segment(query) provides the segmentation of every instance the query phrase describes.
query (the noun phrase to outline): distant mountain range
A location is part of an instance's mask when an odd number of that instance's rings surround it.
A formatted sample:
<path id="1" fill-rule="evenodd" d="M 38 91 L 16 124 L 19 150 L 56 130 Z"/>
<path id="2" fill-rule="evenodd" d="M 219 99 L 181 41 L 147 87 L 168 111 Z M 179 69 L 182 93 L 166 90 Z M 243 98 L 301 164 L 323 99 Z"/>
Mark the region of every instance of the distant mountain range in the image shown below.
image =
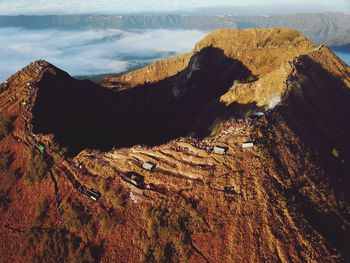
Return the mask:
<path id="1" fill-rule="evenodd" d="M 338 47 L 341 49 L 350 43 L 350 14 L 344 13 L 322 13 L 318 14 L 298 14 L 292 15 L 252 16 L 214 15 L 119 15 L 66 15 L 30 16 L 0 16 L 0 27 L 22 27 L 28 29 L 46 29 L 53 28 L 67 30 L 96 29 L 114 28 L 126 30 L 139 29 L 190 29 L 211 30 L 224 27 L 229 28 L 283 27 L 293 28 L 303 33 L 315 43 Z"/>

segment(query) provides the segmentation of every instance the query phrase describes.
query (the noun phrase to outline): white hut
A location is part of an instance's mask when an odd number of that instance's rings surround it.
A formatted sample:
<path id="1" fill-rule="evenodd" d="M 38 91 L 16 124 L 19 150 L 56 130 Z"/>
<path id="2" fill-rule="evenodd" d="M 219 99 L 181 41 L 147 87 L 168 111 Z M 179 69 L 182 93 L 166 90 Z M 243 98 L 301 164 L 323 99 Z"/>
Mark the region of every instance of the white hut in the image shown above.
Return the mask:
<path id="1" fill-rule="evenodd" d="M 154 170 L 156 166 L 157 165 L 151 162 L 145 162 L 144 164 L 143 162 L 142 168 L 149 171 L 154 171 Z"/>
<path id="2" fill-rule="evenodd" d="M 252 142 L 246 142 L 242 144 L 242 149 L 249 148 L 250 148 L 254 147 L 254 143 Z"/>
<path id="3" fill-rule="evenodd" d="M 216 146 L 213 148 L 213 152 L 217 154 L 224 155 L 227 153 L 228 149 L 227 147 Z"/>

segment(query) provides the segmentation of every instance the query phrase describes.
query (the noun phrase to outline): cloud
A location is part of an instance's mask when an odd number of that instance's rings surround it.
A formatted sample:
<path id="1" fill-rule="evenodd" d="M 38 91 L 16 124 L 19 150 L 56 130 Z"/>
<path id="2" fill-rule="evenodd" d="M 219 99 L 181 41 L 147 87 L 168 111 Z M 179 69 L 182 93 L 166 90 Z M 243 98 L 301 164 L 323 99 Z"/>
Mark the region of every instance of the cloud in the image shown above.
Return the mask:
<path id="1" fill-rule="evenodd" d="M 40 59 L 44 59 L 73 75 L 94 75 L 108 73 L 118 73 L 123 72 L 133 67 L 166 57 L 170 55 L 181 54 L 192 50 L 196 42 L 205 36 L 206 32 L 194 30 L 148 30 L 126 31 L 113 29 L 99 30 L 68 31 L 54 30 L 29 30 L 18 28 L 0 28 L 0 81 L 4 81 L 8 77 L 22 68 L 32 61 Z"/>
<path id="2" fill-rule="evenodd" d="M 142 12 L 167 11 L 182 10 L 191 10 L 195 9 L 222 6 L 244 6 L 255 5 L 262 6 L 271 5 L 269 6 L 281 5 L 281 0 L 247 0 L 243 1 L 221 0 L 175 0 L 171 1 L 155 0 L 14 0 L 0 0 L 0 14 L 71 14 L 94 13 L 119 13 Z M 327 6 L 333 10 L 335 6 L 340 11 L 345 9 L 349 10 L 349 0 L 335 0 L 331 1 L 327 0 L 284 0 L 282 5 L 292 5 L 296 6 L 311 5 L 315 7 L 322 5 Z"/>

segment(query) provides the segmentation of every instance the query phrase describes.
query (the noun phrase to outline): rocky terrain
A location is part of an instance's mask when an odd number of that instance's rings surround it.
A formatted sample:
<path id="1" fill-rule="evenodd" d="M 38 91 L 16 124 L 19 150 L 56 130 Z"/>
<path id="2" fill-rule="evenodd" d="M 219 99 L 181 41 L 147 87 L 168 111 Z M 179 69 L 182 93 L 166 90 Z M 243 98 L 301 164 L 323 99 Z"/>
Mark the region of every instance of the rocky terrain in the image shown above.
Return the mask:
<path id="1" fill-rule="evenodd" d="M 44 60 L 34 62 L 12 76 L 0 87 L 0 262 L 345 262 L 349 261 L 350 225 L 349 185 L 350 151 L 349 131 L 350 103 L 350 69 L 325 46 L 317 47 L 296 31 L 288 29 L 257 29 L 235 30 L 215 30 L 198 43 L 190 53 L 155 63 L 117 78 L 106 78 L 100 83 L 77 80 Z"/>

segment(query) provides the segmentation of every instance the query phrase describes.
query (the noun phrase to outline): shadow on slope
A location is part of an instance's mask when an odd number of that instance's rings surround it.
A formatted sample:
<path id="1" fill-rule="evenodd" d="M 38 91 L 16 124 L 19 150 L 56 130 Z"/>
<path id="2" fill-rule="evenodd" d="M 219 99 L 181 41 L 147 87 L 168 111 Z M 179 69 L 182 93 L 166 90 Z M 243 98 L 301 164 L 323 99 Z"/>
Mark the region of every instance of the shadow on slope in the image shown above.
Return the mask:
<path id="1" fill-rule="evenodd" d="M 128 147 L 138 144 L 144 144 L 150 146 L 161 144 L 178 137 L 184 136 L 190 132 L 196 119 L 200 116 L 208 103 L 226 92 L 232 85 L 234 80 L 247 81 L 253 77 L 250 71 L 240 61 L 227 58 L 220 49 L 210 47 L 202 50 L 194 55 L 191 59 L 188 67 L 176 75 L 155 83 L 141 85 L 128 90 L 118 91 L 108 90 L 90 81 L 80 81 L 72 78 L 66 73 L 56 69 L 56 74 L 46 73 L 38 85 L 39 89 L 33 111 L 34 116 L 33 125 L 35 133 L 52 133 L 61 146 L 68 146 L 68 155 L 74 155 L 86 148 L 99 149 L 103 151 L 116 147 Z"/>
<path id="2" fill-rule="evenodd" d="M 312 227 L 325 237 L 332 247 L 342 252 L 346 261 L 350 260 L 350 254 L 348 247 L 350 240 L 350 228 L 348 224 L 350 218 L 347 211 L 350 200 L 349 188 L 350 184 L 349 172 L 350 168 L 350 108 L 349 104 L 350 98 L 350 91 L 342 81 L 331 74 L 319 64 L 307 56 L 302 56 L 296 66 L 297 73 L 296 77 L 290 79 L 293 86 L 284 105 L 277 108 L 275 112 L 281 117 L 280 122 L 284 122 L 301 140 L 301 148 L 306 152 L 310 152 L 311 163 L 316 164 L 323 169 L 306 167 L 304 161 L 304 152 L 297 152 L 295 156 L 299 156 L 299 165 L 296 177 L 293 178 L 288 169 L 293 163 L 286 163 L 277 147 L 271 148 L 276 142 L 272 141 L 264 146 L 269 151 L 281 173 L 295 181 L 294 186 L 286 191 L 290 200 L 297 200 L 291 207 L 297 207 Z M 322 193 L 323 185 L 328 184 L 333 189 L 338 201 L 334 208 L 339 214 L 332 211 L 324 212 L 320 208 L 324 204 L 313 201 L 311 195 L 315 192 L 310 190 L 306 195 L 302 179 L 307 170 L 309 178 L 321 188 L 318 190 Z M 285 149 L 292 146 L 279 146 Z M 279 129 L 278 122 L 275 128 Z M 292 148 L 288 149 L 293 152 Z"/>

